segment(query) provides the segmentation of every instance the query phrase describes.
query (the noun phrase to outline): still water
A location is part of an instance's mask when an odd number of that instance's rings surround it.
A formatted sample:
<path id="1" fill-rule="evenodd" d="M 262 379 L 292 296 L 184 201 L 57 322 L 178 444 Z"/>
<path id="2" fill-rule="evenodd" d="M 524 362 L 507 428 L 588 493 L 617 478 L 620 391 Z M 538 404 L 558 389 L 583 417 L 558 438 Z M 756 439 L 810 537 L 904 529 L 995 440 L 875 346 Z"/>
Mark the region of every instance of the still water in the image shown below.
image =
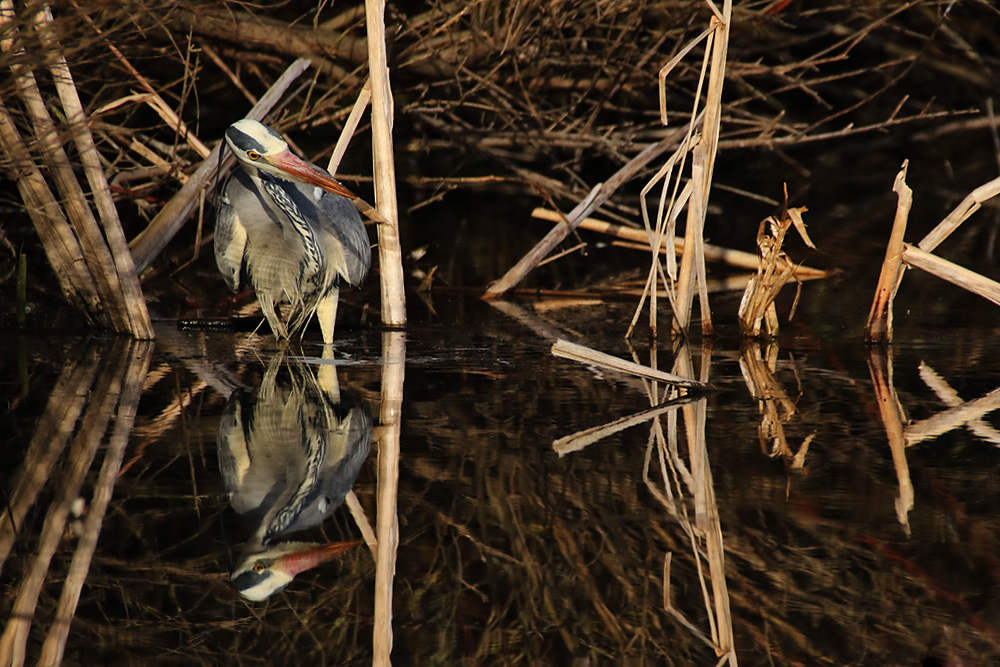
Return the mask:
<path id="1" fill-rule="evenodd" d="M 716 665 L 726 651 L 740 665 L 987 665 L 1000 660 L 998 525 L 1000 521 L 1000 433 L 991 411 L 1000 406 L 996 313 L 984 302 L 926 285 L 930 278 L 905 286 L 899 301 L 925 306 L 918 316 L 899 306 L 891 355 L 872 353 L 860 341 L 872 284 L 851 292 L 836 280 L 806 285 L 797 316 L 774 345 L 741 341 L 733 325 L 739 295 L 713 296 L 718 337 L 681 346 L 622 341 L 632 306 L 525 301 L 496 308 L 471 297 L 442 295 L 401 334 L 344 326 L 333 349 L 323 351 L 313 336 L 280 352 L 267 335 L 178 329 L 175 321 L 160 321 L 155 347 L 102 337 L 10 336 L 4 347 L 4 520 L 0 535 L 0 616 L 7 627 L 0 648 L 30 664 L 58 658 L 71 665 L 367 665 L 379 640 L 374 542 L 362 527 L 376 527 L 380 451 L 387 439 L 381 392 L 392 337 L 404 361 L 397 502 L 398 540 L 392 591 L 392 657 L 394 664 Z M 662 386 L 551 356 L 557 337 L 663 369 L 686 368 L 715 387 L 691 402 L 649 411 L 665 400 Z M 278 593 L 247 596 L 247 575 L 292 541 L 316 557 Z M 635 415 L 631 422 L 586 440 L 567 437 Z"/>

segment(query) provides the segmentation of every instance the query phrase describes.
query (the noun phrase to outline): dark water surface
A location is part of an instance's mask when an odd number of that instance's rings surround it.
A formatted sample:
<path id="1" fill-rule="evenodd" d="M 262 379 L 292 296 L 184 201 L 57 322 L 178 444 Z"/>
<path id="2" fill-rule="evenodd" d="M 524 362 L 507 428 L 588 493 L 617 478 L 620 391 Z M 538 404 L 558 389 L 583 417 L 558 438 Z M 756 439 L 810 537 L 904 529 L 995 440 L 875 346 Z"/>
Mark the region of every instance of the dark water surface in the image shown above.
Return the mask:
<path id="1" fill-rule="evenodd" d="M 434 296 L 434 315 L 417 315 L 407 330 L 398 499 L 399 543 L 393 593 L 393 661 L 397 664 L 577 664 L 715 665 L 715 646 L 733 646 L 740 665 L 987 665 L 1000 661 L 998 524 L 1000 520 L 1000 442 L 994 410 L 1000 358 L 995 309 L 922 277 L 907 279 L 897 307 L 897 337 L 889 358 L 868 351 L 860 339 L 873 284 L 841 280 L 806 285 L 798 314 L 773 346 L 741 342 L 733 325 L 738 294 L 713 297 L 718 338 L 675 349 L 666 341 L 655 352 L 657 366 L 668 370 L 685 358 L 717 388 L 700 399 L 560 456 L 553 441 L 649 409 L 649 388 L 637 379 L 555 358 L 549 349 L 557 335 L 627 359 L 632 355 L 622 337 L 632 306 L 521 303 L 499 309 L 470 297 Z M 220 419 L 233 418 L 233 395 L 247 397 L 243 418 L 265 400 L 262 385 L 277 386 L 289 422 L 271 446 L 301 458 L 305 432 L 362 405 L 379 422 L 383 345 L 389 333 L 344 327 L 338 334 L 333 364 L 315 363 L 322 351 L 309 340 L 278 358 L 269 336 L 182 330 L 163 320 L 155 349 L 104 337 L 8 336 L 4 349 L 4 499 L 17 519 L 16 536 L 7 515 L 3 527 L 0 617 L 32 623 L 8 622 L 4 648 L 25 646 L 29 664 L 56 646 L 70 615 L 65 664 L 369 665 L 375 621 L 375 563 L 364 544 L 299 575 L 283 590 L 258 603 L 239 596 L 230 577 L 260 525 L 231 508 L 221 470 Z M 935 436 L 906 447 L 889 436 L 896 397 L 903 412 L 896 427 L 914 429 L 949 407 L 929 386 L 935 374 L 962 400 L 986 398 Z M 346 504 L 319 525 L 281 537 L 319 543 L 362 539 Z M 371 525 L 375 524 L 378 440 L 356 472 L 353 490 Z M 129 417 L 113 407 L 132 382 L 143 388 L 128 442 L 115 444 L 114 428 Z M 106 489 L 114 488 L 103 521 L 87 530 L 95 488 Z M 76 612 L 60 612 L 60 595 L 85 575 Z M 85 499 L 59 524 L 59 502 Z M 122 468 L 100 481 L 102 465 L 117 455 Z M 649 341 L 640 335 L 634 353 L 650 364 Z M 92 558 L 75 559 L 100 528 Z M 336 369 L 339 393 L 330 388 L 329 370 Z"/>

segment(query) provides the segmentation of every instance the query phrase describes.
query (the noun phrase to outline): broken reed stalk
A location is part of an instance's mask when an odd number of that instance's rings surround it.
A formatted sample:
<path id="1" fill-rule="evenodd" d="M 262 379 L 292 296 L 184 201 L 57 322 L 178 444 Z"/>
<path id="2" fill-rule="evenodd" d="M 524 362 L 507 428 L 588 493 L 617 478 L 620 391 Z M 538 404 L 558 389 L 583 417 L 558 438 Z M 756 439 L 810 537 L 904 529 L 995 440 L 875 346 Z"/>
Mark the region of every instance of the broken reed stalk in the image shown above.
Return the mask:
<path id="1" fill-rule="evenodd" d="M 757 242 L 761 258 L 757 275 L 752 278 L 745 291 L 739 307 L 738 314 L 742 334 L 749 337 L 774 336 L 778 331 L 778 321 L 775 300 L 783 286 L 793 280 L 795 274 L 794 265 L 782 250 L 784 238 L 788 230 L 794 227 L 808 247 L 815 248 L 806 230 L 802 214 L 808 210 L 804 207 L 787 208 L 787 189 L 780 219 L 772 215 L 761 222 L 758 229 Z M 793 314 L 798 298 L 798 294 L 792 308 Z"/>
<path id="2" fill-rule="evenodd" d="M 375 612 L 373 635 L 373 665 L 390 665 L 393 640 L 392 617 L 393 584 L 399 537 L 397 512 L 402 400 L 405 365 L 405 338 L 400 331 L 388 331 L 383 334 L 382 403 L 379 420 L 386 427 L 379 442 L 376 520 L 377 542 L 376 553 Z M 376 204 L 385 221 L 378 226 L 382 322 L 386 325 L 399 326 L 406 324 L 405 301 L 396 197 L 392 138 L 393 104 L 386 57 L 384 0 L 365 0 L 366 22 L 371 94 L 373 154 Z"/>
<path id="3" fill-rule="evenodd" d="M 706 383 L 620 359 L 611 355 L 594 350 L 588 347 L 560 339 L 551 347 L 551 353 L 555 356 L 573 360 L 581 363 L 592 364 L 620 372 L 666 383 L 690 389 L 711 389 L 710 385 Z"/>
<path id="4" fill-rule="evenodd" d="M 918 268 L 980 296 L 1000 306 L 1000 283 L 985 277 L 975 272 L 925 251 L 916 246 L 903 243 L 902 259 L 907 265 Z"/>
<path id="5" fill-rule="evenodd" d="M 893 226 L 876 288 L 876 292 L 865 329 L 865 341 L 874 344 L 885 344 L 892 341 L 892 303 L 901 280 L 904 268 L 902 263 L 904 239 L 909 214 L 912 204 L 912 191 L 906 183 L 906 177 L 909 160 L 905 160 L 896 178 L 893 189 L 897 194 L 897 206 Z"/>
<path id="6" fill-rule="evenodd" d="M 621 185 L 630 180 L 651 161 L 673 146 L 680 142 L 687 133 L 687 125 L 669 134 L 658 142 L 649 146 L 629 161 L 605 182 L 595 186 L 584 200 L 578 204 L 566 218 L 565 222 L 557 225 L 530 251 L 511 269 L 485 291 L 483 298 L 488 300 L 499 297 L 514 287 L 550 253 L 581 221 L 605 202 Z"/>
<path id="7" fill-rule="evenodd" d="M 192 175 L 188 181 L 165 205 L 146 228 L 129 243 L 135 265 L 138 272 L 145 270 L 181 228 L 197 207 L 205 191 L 213 182 L 217 174 L 219 153 L 223 142 L 220 142 Z M 310 65 L 310 60 L 300 59 L 292 63 L 245 116 L 261 122 L 279 101 L 290 86 Z M 222 167 L 223 174 L 233 161 L 231 157 Z"/>
<path id="8" fill-rule="evenodd" d="M 383 220 L 377 226 L 379 253 L 379 265 L 382 323 L 389 326 L 401 326 L 406 324 L 405 298 L 396 193 L 392 134 L 394 110 L 387 61 L 385 38 L 385 0 L 366 0 L 366 16 L 368 55 L 371 88 L 372 134 L 376 206 Z"/>
<path id="9" fill-rule="evenodd" d="M 931 252 L 969 217 L 980 208 L 982 203 L 1000 194 L 1000 176 L 972 190 L 970 194 L 966 196 L 960 204 L 917 244 L 922 251 Z"/>

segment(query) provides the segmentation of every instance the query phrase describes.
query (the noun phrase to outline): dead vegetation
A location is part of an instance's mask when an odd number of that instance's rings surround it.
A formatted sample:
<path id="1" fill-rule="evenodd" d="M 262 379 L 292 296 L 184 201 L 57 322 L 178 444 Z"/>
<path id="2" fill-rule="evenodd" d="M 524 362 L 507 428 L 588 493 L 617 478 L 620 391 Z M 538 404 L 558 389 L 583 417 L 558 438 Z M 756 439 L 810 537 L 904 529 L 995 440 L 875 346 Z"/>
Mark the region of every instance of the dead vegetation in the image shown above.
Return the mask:
<path id="1" fill-rule="evenodd" d="M 666 141 L 695 114 L 703 75 L 707 88 L 710 133 L 701 132 L 705 180 L 699 188 L 707 193 L 715 152 L 756 146 L 781 153 L 791 147 L 910 126 L 934 140 L 993 122 L 965 101 L 989 92 L 996 73 L 995 11 L 985 4 L 941 2 L 834 4 L 804 11 L 788 3 L 751 3 L 734 7 L 731 20 L 716 16 L 709 35 L 710 3 L 589 2 L 564 6 L 532 1 L 509 8 L 499 2 L 432 2 L 417 8 L 387 7 L 387 59 L 392 72 L 397 181 L 411 185 L 400 209 L 406 219 L 458 188 L 523 193 L 558 211 L 571 208 L 616 170 L 629 180 L 656 167 L 639 155 Z M 106 190 L 91 184 L 101 221 L 116 207 L 125 233 L 120 242 L 113 228 L 57 232 L 67 238 L 108 242 L 123 285 L 135 294 L 122 244 L 127 239 L 139 268 L 154 265 L 144 282 L 166 270 L 182 281 L 181 263 L 195 257 L 211 233 L 210 208 L 203 205 L 211 179 L 190 179 L 226 126 L 260 101 L 297 57 L 310 60 L 313 68 L 282 93 L 268 120 L 302 144 L 309 158 L 326 157 L 367 77 L 366 29 L 361 5 L 315 6 L 290 2 L 275 8 L 239 3 L 176 4 L 152 1 L 121 4 L 56 3 L 46 28 L 37 23 L 42 3 L 13 7 L 6 23 L 4 98 L 13 127 L 38 131 L 36 139 L 7 138 L 3 159 L 8 172 L 46 164 L 46 173 L 21 176 L 23 190 L 57 172 L 44 141 L 55 139 L 69 149 L 61 170 L 74 166 L 80 179 L 86 147 L 74 145 L 72 112 L 57 116 L 54 135 L 20 93 L 25 72 L 65 66 L 49 59 L 64 57 L 108 184 Z M 60 283 L 69 300 L 102 324 L 110 314 L 122 329 L 140 325 L 128 325 L 109 304 L 123 298 L 82 276 L 64 276 Z M 605 219 L 637 228 L 638 192 L 620 182 L 594 203 Z M 171 234 L 152 244 L 146 225 L 172 203 L 186 182 L 190 188 L 170 230 L 185 228 L 166 261 L 158 258 Z M 80 195 L 64 189 L 47 201 L 32 193 L 30 211 L 54 211 L 55 203 L 80 201 Z M 347 181 L 365 180 L 363 151 L 352 152 L 341 175 Z M 38 77 L 42 102 L 57 97 L 53 80 Z M 943 81 L 970 94 L 943 94 L 925 82 Z M 716 64 L 703 72 L 701 62 L 715 44 Z M 24 236 L 20 225 L 5 230 L 12 243 Z M 103 268 L 91 271 L 94 279 L 116 274 Z M 55 254 L 61 243 L 53 238 L 44 247 Z"/>

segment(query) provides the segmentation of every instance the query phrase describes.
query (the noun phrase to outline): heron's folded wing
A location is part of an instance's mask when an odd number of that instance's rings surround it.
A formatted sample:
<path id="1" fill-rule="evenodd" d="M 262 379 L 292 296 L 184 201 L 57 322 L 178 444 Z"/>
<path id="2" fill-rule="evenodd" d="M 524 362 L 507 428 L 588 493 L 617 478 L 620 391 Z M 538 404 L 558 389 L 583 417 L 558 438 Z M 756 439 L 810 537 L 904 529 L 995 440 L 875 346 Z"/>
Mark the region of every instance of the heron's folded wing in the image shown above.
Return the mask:
<path id="1" fill-rule="evenodd" d="M 247 232 L 240 220 L 235 206 L 230 203 L 224 202 L 217 212 L 214 242 L 214 248 L 216 263 L 227 285 L 231 291 L 235 292 L 239 289 L 241 271 L 247 240 Z"/>

